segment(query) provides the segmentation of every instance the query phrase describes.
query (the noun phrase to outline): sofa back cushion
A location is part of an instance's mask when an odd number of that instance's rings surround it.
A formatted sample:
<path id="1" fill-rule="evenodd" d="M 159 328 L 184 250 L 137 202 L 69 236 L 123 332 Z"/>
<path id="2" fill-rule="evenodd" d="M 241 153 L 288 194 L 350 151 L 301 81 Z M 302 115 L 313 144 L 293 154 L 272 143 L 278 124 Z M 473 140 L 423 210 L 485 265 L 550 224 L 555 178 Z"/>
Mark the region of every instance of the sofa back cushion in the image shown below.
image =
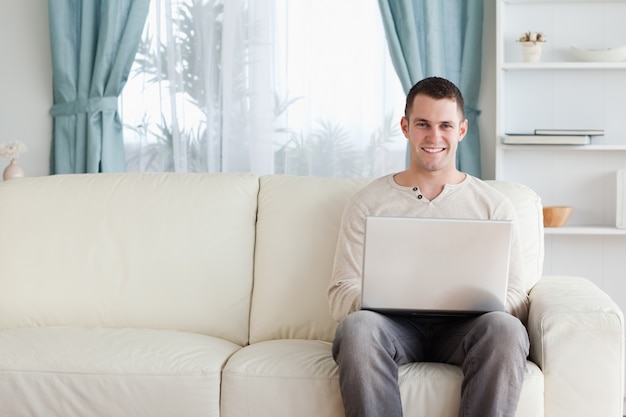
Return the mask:
<path id="1" fill-rule="evenodd" d="M 523 248 L 522 247 L 526 268 L 526 287 L 528 292 L 542 276 L 544 257 L 544 239 L 543 216 L 543 209 L 541 200 L 537 193 L 529 187 L 522 184 L 504 181 L 489 180 L 485 182 L 506 195 L 513 203 L 516 209 Z"/>
<path id="2" fill-rule="evenodd" d="M 351 195 L 369 183 L 371 179 L 358 179 L 282 176 L 261 176 L 258 205 L 257 236 L 255 255 L 255 278 L 250 329 L 250 343 L 276 339 L 302 339 L 333 340 L 336 324 L 330 315 L 327 295 L 339 227 L 344 208 Z"/>
<path id="3" fill-rule="evenodd" d="M 251 308 L 250 343 L 276 339 L 314 339 L 332 341 L 336 325 L 330 315 L 327 297 L 327 290 L 331 274 L 338 231 L 345 204 L 354 193 L 369 183 L 372 179 L 356 179 L 274 176 L 261 177 L 258 206 L 257 235 L 255 255 L 255 281 Z M 528 289 L 534 284 L 541 274 L 543 255 L 543 233 L 540 200 L 533 190 L 521 185 L 496 181 L 487 181 L 510 198 L 517 209 L 524 248 L 524 254 L 529 266 L 527 281 Z"/>
<path id="4" fill-rule="evenodd" d="M 258 177 L 250 174 L 166 174 L 131 173 L 66 175 L 13 180 L 0 185 L 0 267 L 0 328 L 39 326 L 133 327 L 190 331 L 220 337 L 242 345 L 248 341 L 249 309 L 252 281 Z"/>

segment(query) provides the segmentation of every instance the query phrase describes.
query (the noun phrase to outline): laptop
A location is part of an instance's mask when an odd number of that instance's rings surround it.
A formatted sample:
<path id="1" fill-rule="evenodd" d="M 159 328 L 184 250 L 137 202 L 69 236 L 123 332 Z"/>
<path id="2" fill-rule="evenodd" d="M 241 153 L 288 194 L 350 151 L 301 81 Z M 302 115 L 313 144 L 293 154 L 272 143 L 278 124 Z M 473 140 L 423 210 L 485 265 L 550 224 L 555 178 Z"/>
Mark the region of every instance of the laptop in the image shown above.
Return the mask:
<path id="1" fill-rule="evenodd" d="M 424 314 L 463 315 L 505 310 L 513 221 L 496 220 L 454 219 L 368 216 L 366 220 L 362 284 L 362 309 L 378 311 L 390 314 Z"/>

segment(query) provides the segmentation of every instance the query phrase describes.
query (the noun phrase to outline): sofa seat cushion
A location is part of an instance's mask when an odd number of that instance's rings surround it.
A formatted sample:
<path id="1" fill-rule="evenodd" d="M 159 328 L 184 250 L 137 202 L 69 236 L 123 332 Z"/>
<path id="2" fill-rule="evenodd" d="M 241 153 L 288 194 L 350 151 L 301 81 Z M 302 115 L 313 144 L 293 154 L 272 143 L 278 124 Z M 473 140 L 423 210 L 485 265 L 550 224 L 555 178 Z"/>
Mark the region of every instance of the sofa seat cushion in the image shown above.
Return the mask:
<path id="1" fill-rule="evenodd" d="M 332 356 L 330 343 L 321 341 L 293 340 L 274 340 L 252 344 L 240 350 L 233 355 L 224 368 L 222 387 L 222 417 L 241 417 L 259 415 L 257 410 L 264 410 L 263 415 L 275 417 L 344 417 L 338 381 L 338 371 Z M 457 416 L 461 389 L 462 375 L 460 368 L 451 365 L 430 363 L 412 363 L 401 367 L 399 374 L 404 409 L 411 410 L 411 415 L 425 415 L 437 417 Z M 543 415 L 543 376 L 539 368 L 532 362 L 528 362 L 522 395 L 517 417 L 535 417 Z"/>
<path id="2" fill-rule="evenodd" d="M 224 368 L 222 380 L 222 417 L 241 417 L 262 415 L 276 417 L 337 417 L 344 416 L 338 382 L 338 371 L 331 354 L 331 343 L 321 341 L 290 339 L 292 340 L 276 340 L 256 343 L 245 347 L 232 356 Z M 260 415 L 258 410 L 264 410 Z"/>
<path id="3" fill-rule="evenodd" d="M 408 416 L 409 411 L 420 410 L 417 415 L 423 415 L 444 417 L 454 417 L 458 416 L 463 375 L 462 370 L 456 366 L 438 363 L 411 363 L 401 367 L 399 373 L 401 394 L 403 401 L 403 408 Z M 531 361 L 527 361 L 524 382 L 518 407 L 516 417 L 538 417 L 544 415 L 544 376 L 539 367 Z"/>
<path id="4" fill-rule="evenodd" d="M 219 416 L 220 375 L 226 360 L 241 347 L 228 341 L 204 335 L 166 330 L 45 327 L 0 330 L 0 391 L 4 394 L 0 406 L 0 416 L 64 416 Z"/>

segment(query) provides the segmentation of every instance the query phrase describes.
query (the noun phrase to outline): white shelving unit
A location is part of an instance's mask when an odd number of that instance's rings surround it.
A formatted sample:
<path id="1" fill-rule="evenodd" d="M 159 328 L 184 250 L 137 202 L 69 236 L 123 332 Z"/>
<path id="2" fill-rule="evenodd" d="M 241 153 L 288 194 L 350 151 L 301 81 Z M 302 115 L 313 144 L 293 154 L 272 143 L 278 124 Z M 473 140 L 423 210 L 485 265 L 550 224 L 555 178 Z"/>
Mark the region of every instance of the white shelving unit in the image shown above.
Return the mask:
<path id="1" fill-rule="evenodd" d="M 545 205 L 572 205 L 576 209 L 566 228 L 546 230 L 546 235 L 626 235 L 625 231 L 615 228 L 616 210 L 616 171 L 626 166 L 626 62 L 578 62 L 570 50 L 571 46 L 598 49 L 626 45 L 626 26 L 621 22 L 626 14 L 626 1 L 568 0 L 498 0 L 497 5 L 497 97 L 496 138 L 496 178 L 522 182 L 532 187 L 540 194 Z M 531 133 L 536 129 L 604 129 L 606 135 L 593 137 L 591 145 L 503 145 L 500 139 L 507 133 Z M 522 63 L 521 47 L 516 41 L 521 34 L 530 30 L 543 32 L 547 40 L 539 63 Z"/>
<path id="2" fill-rule="evenodd" d="M 496 178 L 526 184 L 538 192 L 544 205 L 571 205 L 576 209 L 566 227 L 545 229 L 545 274 L 568 274 L 588 277 L 608 293 L 626 312 L 626 229 L 616 228 L 617 169 L 626 169 L 626 62 L 578 62 L 569 47 L 600 49 L 626 46 L 626 27 L 623 23 L 626 12 L 626 0 L 497 0 L 496 23 L 497 48 L 496 55 L 496 137 L 495 162 Z M 606 135 L 593 137 L 591 145 L 503 145 L 500 140 L 506 133 L 531 133 L 536 129 L 604 129 Z M 527 31 L 542 31 L 547 40 L 543 47 L 541 62 L 524 64 L 517 38 Z"/>

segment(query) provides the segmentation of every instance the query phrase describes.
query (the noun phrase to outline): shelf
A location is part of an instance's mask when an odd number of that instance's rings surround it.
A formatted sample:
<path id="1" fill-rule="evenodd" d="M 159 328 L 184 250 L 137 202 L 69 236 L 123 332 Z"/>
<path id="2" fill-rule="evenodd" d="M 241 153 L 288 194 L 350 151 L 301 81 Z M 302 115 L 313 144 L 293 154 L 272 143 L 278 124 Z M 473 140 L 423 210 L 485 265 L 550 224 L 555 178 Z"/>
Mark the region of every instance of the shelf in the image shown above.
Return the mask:
<path id="1" fill-rule="evenodd" d="M 544 234 L 547 235 L 618 235 L 626 236 L 626 229 L 620 229 L 615 227 L 607 226 L 564 226 L 566 227 L 552 228 L 548 227 L 544 228 Z"/>
<path id="2" fill-rule="evenodd" d="M 626 151 L 626 145 L 550 145 L 546 145 L 504 144 L 499 144 L 499 148 L 506 150 L 522 150 L 529 151 L 527 150 L 535 151 L 539 150 L 544 151 Z"/>
<path id="3" fill-rule="evenodd" d="M 626 70 L 626 62 L 541 62 L 535 63 L 513 62 L 510 62 L 501 64 L 501 69 L 506 70 L 538 71 L 539 70 Z"/>

